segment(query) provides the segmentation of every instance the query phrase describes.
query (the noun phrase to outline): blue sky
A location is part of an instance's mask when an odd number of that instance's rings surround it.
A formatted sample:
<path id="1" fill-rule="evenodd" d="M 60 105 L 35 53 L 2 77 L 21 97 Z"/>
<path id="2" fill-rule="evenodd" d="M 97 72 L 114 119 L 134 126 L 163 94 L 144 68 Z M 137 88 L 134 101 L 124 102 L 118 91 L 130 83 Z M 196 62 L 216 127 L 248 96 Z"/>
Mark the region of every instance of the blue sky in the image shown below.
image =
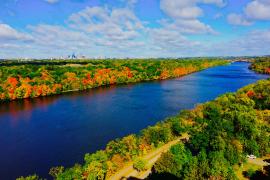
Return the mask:
<path id="1" fill-rule="evenodd" d="M 17 58 L 21 57 L 36 58 L 64 57 L 73 53 L 90 57 L 175 57 L 198 56 L 216 56 L 265 55 L 270 54 L 270 0 L 146 0 L 1 0 L 0 9 L 0 58 Z"/>

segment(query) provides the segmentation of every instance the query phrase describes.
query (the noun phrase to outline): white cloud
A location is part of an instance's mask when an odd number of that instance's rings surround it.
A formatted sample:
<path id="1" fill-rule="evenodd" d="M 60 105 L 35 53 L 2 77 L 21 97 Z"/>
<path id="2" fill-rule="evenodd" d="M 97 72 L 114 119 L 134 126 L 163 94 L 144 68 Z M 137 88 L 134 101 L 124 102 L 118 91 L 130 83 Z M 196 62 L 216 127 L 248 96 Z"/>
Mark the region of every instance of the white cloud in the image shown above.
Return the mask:
<path id="1" fill-rule="evenodd" d="M 124 57 L 128 55 L 137 57 L 152 53 L 154 56 L 177 55 L 186 55 L 189 53 L 194 54 L 195 48 L 198 52 L 198 47 L 201 47 L 200 42 L 190 40 L 183 34 L 201 34 L 208 33 L 213 34 L 216 32 L 208 25 L 203 23 L 198 19 L 199 15 L 193 16 L 187 12 L 174 15 L 167 12 L 168 18 L 160 21 L 161 27 L 155 28 L 145 27 L 146 23 L 141 21 L 136 15 L 133 10 L 133 6 L 138 0 L 128 0 L 126 8 L 114 8 L 110 9 L 106 7 L 88 7 L 78 12 L 71 15 L 66 22 L 66 26 L 60 26 L 44 24 L 34 25 L 30 25 L 26 28 L 33 38 L 33 42 L 27 46 L 23 44 L 14 43 L 14 44 L 7 43 L 1 47 L 17 48 L 19 52 L 23 52 L 31 54 L 36 53 L 43 57 L 67 55 L 73 52 L 80 52 L 89 56 L 98 56 L 102 55 L 119 56 Z M 210 3 L 221 6 L 220 1 L 194 1 L 189 5 L 190 1 L 184 0 L 187 5 L 193 7 L 200 9 L 196 3 Z M 18 32 L 17 38 L 27 34 Z"/>
<path id="2" fill-rule="evenodd" d="M 5 47 L 5 51 L 0 52 L 0 56 L 5 53 L 7 57 L 37 57 L 35 58 L 44 57 L 44 58 L 66 56 L 74 52 L 79 54 L 96 55 L 93 51 L 94 44 L 91 37 L 86 35 L 82 32 L 75 31 L 61 26 L 50 25 L 44 24 L 39 24 L 41 25 L 29 26 L 28 25 L 27 29 L 31 35 L 32 39 L 31 43 L 20 43 L 20 41 L 13 41 L 9 43 L 6 43 L 0 47 Z M 12 54 L 9 52 L 14 52 Z"/>
<path id="3" fill-rule="evenodd" d="M 261 20 L 266 21 L 270 20 L 270 0 L 253 0 L 253 1 L 248 3 L 244 9 L 243 13 L 242 14 L 238 14 L 232 13 L 227 16 L 227 19 L 229 24 L 246 26 L 249 25 L 253 24 L 254 20 L 255 21 Z"/>
<path id="4" fill-rule="evenodd" d="M 19 45 L 13 44 L 8 44 L 4 43 L 6 44 L 0 44 L 0 48 L 3 49 L 16 49 L 20 47 Z"/>
<path id="5" fill-rule="evenodd" d="M 235 41 L 237 45 L 238 45 L 243 48 L 247 51 L 250 51 L 254 53 L 258 53 L 255 51 L 261 50 L 259 51 L 264 51 L 267 53 L 269 53 L 270 48 L 270 29 L 266 30 L 256 30 L 249 33 L 242 38 L 239 38 L 241 39 Z"/>
<path id="6" fill-rule="evenodd" d="M 255 0 L 251 2 L 246 6 L 245 11 L 246 16 L 250 19 L 257 20 L 270 20 L 270 1 L 268 0 Z"/>
<path id="7" fill-rule="evenodd" d="M 161 51 L 165 55 L 178 57 L 181 56 L 237 56 L 248 55 L 252 56 L 257 55 L 265 55 L 269 54 L 270 50 L 270 29 L 266 30 L 256 30 L 249 32 L 246 34 L 229 41 L 225 42 L 212 43 L 193 41 L 189 40 L 183 36 L 179 32 L 175 31 L 162 30 L 160 29 L 152 33 L 153 43 L 156 46 L 152 46 L 157 50 Z"/>
<path id="8" fill-rule="evenodd" d="M 214 4 L 220 7 L 223 7 L 227 4 L 225 0 L 199 0 L 197 1 L 202 3 L 209 4 Z"/>
<path id="9" fill-rule="evenodd" d="M 192 48 L 196 48 L 194 47 L 200 45 L 200 43 L 195 41 L 190 41 L 179 32 L 175 30 L 163 29 L 153 29 L 151 32 L 150 36 L 152 40 L 152 42 L 153 48 L 171 52 L 172 51 L 180 51 L 177 53 L 181 53 L 179 52 L 185 50 L 189 50 Z"/>
<path id="10" fill-rule="evenodd" d="M 27 26 L 27 30 L 31 35 L 33 40 L 30 45 L 31 47 L 26 48 L 26 44 L 19 43 L 18 39 L 26 39 L 26 34 L 18 32 L 7 25 L 3 26 L 0 26 L 0 43 L 3 38 L 11 40 L 15 39 L 13 44 L 2 44 L 1 47 L 6 49 L 6 53 L 9 54 L 7 48 L 10 47 L 10 49 L 15 48 L 19 51 L 27 52 L 31 54 L 37 53 L 42 57 L 59 56 L 66 55 L 74 52 L 84 54 L 90 56 L 99 56 L 107 54 L 107 55 L 116 56 L 131 54 L 126 52 L 131 50 L 135 52 L 139 53 L 139 49 L 143 49 L 145 45 L 142 35 L 146 32 L 143 24 L 136 16 L 130 8 L 117 8 L 110 10 L 104 7 L 93 7 L 91 8 L 87 8 L 77 13 L 72 14 L 67 21 L 66 26 L 49 25 L 47 24 L 31 25 Z M 1 51 L 0 55 L 4 53 Z"/>
<path id="11" fill-rule="evenodd" d="M 23 41 L 27 41 L 32 39 L 31 36 L 24 33 L 19 32 L 10 26 L 6 24 L 0 24 L 0 42 L 15 40 Z"/>
<path id="12" fill-rule="evenodd" d="M 243 15 L 239 14 L 232 13 L 227 16 L 227 20 L 229 24 L 236 25 L 247 26 L 252 25 L 252 22 L 246 19 Z"/>
<path id="13" fill-rule="evenodd" d="M 166 15 L 168 15 L 171 21 L 165 20 L 166 24 L 166 27 L 170 27 L 174 29 L 178 29 L 180 32 L 188 34 L 202 34 L 204 33 L 217 34 L 211 27 L 210 25 L 205 24 L 198 19 L 199 17 L 203 16 L 203 10 L 197 5 L 200 4 L 212 4 L 217 6 L 222 7 L 225 5 L 225 1 L 221 0 L 180 0 L 182 1 L 176 0 L 161 0 L 160 2 L 160 6 L 161 10 L 163 10 Z"/>
<path id="14" fill-rule="evenodd" d="M 202 9 L 201 9 L 197 6 L 196 5 L 196 1 L 194 0 L 180 0 L 182 1 L 176 0 L 161 0 L 160 3 L 160 7 L 166 14 L 174 19 L 179 19 L 177 18 L 186 19 L 193 19 L 198 17 L 202 15 L 203 13 Z"/>
<path id="15" fill-rule="evenodd" d="M 253 55 L 251 56 L 258 55 L 269 55 L 270 49 L 270 29 L 266 30 L 258 30 L 252 31 L 242 36 L 228 42 L 219 43 L 217 44 L 213 44 L 213 46 L 210 46 L 203 50 L 206 54 L 219 55 L 227 55 L 225 56 L 234 55 Z"/>
<path id="16" fill-rule="evenodd" d="M 90 47 L 91 45 L 90 37 L 86 36 L 84 33 L 75 31 L 65 28 L 61 26 L 48 25 L 44 24 L 39 24 L 41 25 L 33 26 L 28 26 L 28 29 L 31 30 L 31 33 L 35 40 L 35 43 L 43 47 L 56 48 L 72 49 L 76 48 L 85 47 Z"/>
<path id="17" fill-rule="evenodd" d="M 139 1 L 137 0 L 120 0 L 126 3 L 128 7 L 132 7 Z"/>
<path id="18" fill-rule="evenodd" d="M 122 47 L 122 44 L 133 45 L 127 41 L 137 41 L 141 34 L 145 30 L 143 24 L 130 9 L 124 8 L 115 9 L 111 10 L 101 7 L 87 7 L 87 8 L 77 13 L 71 15 L 68 21 L 70 26 L 71 27 L 82 31 L 86 33 L 96 37 L 96 41 L 97 45 L 107 46 L 110 47 L 114 47 L 113 43 L 117 49 L 117 47 Z"/>
<path id="19" fill-rule="evenodd" d="M 159 21 L 161 27 L 157 28 L 148 28 L 148 32 L 150 40 L 149 45 L 149 51 L 154 50 L 155 53 L 160 53 L 161 51 L 163 57 L 167 55 L 171 57 L 182 56 L 187 56 L 191 54 L 198 54 L 200 48 L 204 46 L 201 42 L 190 40 L 184 35 L 197 34 L 218 34 L 212 28 L 211 26 L 206 24 L 199 20 L 199 17 L 203 16 L 203 10 L 197 4 L 212 4 L 221 7 L 223 7 L 225 4 L 223 0 L 166 0 L 160 0 L 160 8 L 168 17 Z"/>
<path id="20" fill-rule="evenodd" d="M 224 15 L 222 13 L 218 13 L 214 15 L 213 18 L 214 19 L 216 20 L 222 18 Z"/>
<path id="21" fill-rule="evenodd" d="M 201 4 L 212 4 L 222 7 L 226 4 L 224 0 L 161 0 L 160 3 L 161 10 L 163 10 L 166 14 L 175 19 L 179 18 L 183 19 L 192 19 L 197 18 L 203 15 L 203 10 L 198 6 L 199 2 Z"/>
<path id="22" fill-rule="evenodd" d="M 208 33 L 213 34 L 217 34 L 217 32 L 216 32 L 212 29 L 210 25 L 207 25 L 196 19 L 191 19 L 193 20 L 178 20 L 171 26 L 173 27 L 179 31 L 186 34 L 203 34 Z"/>
<path id="23" fill-rule="evenodd" d="M 53 4 L 59 2 L 59 0 L 44 0 L 47 2 Z"/>
<path id="24" fill-rule="evenodd" d="M 67 19 L 66 24 L 62 26 L 43 24 L 27 26 L 26 32 L 19 31 L 6 24 L 0 23 L 0 40 L 1 56 L 23 56 L 30 55 L 33 57 L 44 57 L 68 55 L 73 52 L 86 55 L 91 57 L 96 56 L 124 57 L 129 56 L 137 57 L 156 56 L 166 57 L 193 56 L 203 55 L 207 56 L 216 55 L 236 55 L 266 53 L 270 53 L 270 30 L 260 31 L 253 31 L 244 36 L 226 43 L 218 43 L 214 44 L 210 41 L 204 40 L 191 40 L 189 35 L 197 35 L 203 38 L 208 38 L 200 35 L 205 34 L 214 35 L 218 33 L 209 25 L 203 22 L 201 18 L 204 14 L 201 4 L 209 4 L 220 7 L 224 7 L 226 2 L 222 0 L 161 0 L 160 7 L 167 17 L 158 21 L 160 26 L 158 27 L 147 27 L 147 23 L 142 21 L 138 18 L 133 10 L 134 5 L 138 0 L 128 0 L 124 8 L 88 7 L 78 12 L 73 14 Z M 228 22 L 235 25 L 250 25 L 254 20 L 255 15 L 251 16 L 251 12 L 244 14 L 230 14 L 227 18 Z M 267 5 L 269 0 L 256 0 Z M 217 18 L 222 15 L 218 14 Z"/>

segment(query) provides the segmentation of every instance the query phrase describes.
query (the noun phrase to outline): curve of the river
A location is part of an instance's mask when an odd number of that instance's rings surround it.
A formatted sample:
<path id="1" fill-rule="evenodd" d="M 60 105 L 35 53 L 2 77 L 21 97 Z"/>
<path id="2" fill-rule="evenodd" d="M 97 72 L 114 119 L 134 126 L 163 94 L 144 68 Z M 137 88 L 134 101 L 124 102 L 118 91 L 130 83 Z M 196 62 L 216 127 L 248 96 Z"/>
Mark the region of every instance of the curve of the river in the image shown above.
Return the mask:
<path id="1" fill-rule="evenodd" d="M 248 70 L 249 63 L 234 63 L 227 66 L 215 67 L 180 78 L 162 81 L 149 82 L 115 87 L 99 88 L 83 92 L 71 93 L 58 96 L 30 99 L 0 104 L 0 179 L 14 179 L 21 175 L 27 175 L 36 173 L 46 178 L 50 167 L 59 165 L 70 166 L 77 162 L 82 162 L 85 153 L 92 152 L 105 147 L 106 143 L 111 140 L 132 133 L 137 133 L 142 129 L 157 122 L 169 116 L 177 114 L 182 109 L 193 108 L 196 104 L 211 100 L 221 94 L 228 92 L 232 92 L 246 85 L 254 82 L 258 80 L 267 78 L 269 76 L 257 74 L 252 71 Z"/>

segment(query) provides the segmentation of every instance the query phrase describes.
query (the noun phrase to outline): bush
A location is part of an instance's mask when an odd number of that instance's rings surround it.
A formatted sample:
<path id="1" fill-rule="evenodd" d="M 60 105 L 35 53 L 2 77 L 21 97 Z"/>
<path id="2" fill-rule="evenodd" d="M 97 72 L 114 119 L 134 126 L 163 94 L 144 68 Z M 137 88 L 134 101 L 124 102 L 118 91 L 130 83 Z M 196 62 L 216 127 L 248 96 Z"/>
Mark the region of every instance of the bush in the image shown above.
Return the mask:
<path id="1" fill-rule="evenodd" d="M 253 169 L 248 169 L 248 170 L 243 172 L 243 174 L 246 178 L 250 178 L 255 174 L 255 170 Z"/>
<path id="2" fill-rule="evenodd" d="M 173 134 L 178 135 L 176 136 L 180 136 L 184 131 L 185 133 L 185 128 L 183 124 L 181 123 L 181 119 L 178 118 L 180 117 L 174 117 L 176 118 L 171 118 L 172 124 L 172 128 L 171 126 Z"/>
<path id="3" fill-rule="evenodd" d="M 36 175 L 29 175 L 31 176 L 17 178 L 16 180 L 42 180 Z"/>
<path id="4" fill-rule="evenodd" d="M 62 173 L 64 171 L 64 167 L 63 166 L 59 166 L 57 167 L 52 167 L 49 172 L 50 175 L 55 179 L 56 179 L 58 175 Z"/>
<path id="5" fill-rule="evenodd" d="M 137 159 L 137 161 L 136 159 L 133 165 L 134 169 L 135 169 L 140 172 L 146 170 L 146 166 L 147 162 L 145 160 L 141 159 Z"/>

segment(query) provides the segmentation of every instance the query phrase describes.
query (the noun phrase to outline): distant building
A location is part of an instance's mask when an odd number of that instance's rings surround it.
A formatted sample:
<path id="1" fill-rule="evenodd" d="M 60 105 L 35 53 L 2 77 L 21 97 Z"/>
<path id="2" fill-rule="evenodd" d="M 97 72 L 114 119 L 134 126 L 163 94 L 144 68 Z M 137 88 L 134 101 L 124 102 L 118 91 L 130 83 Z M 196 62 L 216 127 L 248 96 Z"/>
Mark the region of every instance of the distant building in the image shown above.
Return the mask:
<path id="1" fill-rule="evenodd" d="M 71 57 L 71 59 L 76 59 L 77 58 L 74 52 Z"/>
<path id="2" fill-rule="evenodd" d="M 75 53 L 71 54 L 73 55 L 68 55 L 68 59 L 77 59 L 77 55 L 76 57 Z"/>

